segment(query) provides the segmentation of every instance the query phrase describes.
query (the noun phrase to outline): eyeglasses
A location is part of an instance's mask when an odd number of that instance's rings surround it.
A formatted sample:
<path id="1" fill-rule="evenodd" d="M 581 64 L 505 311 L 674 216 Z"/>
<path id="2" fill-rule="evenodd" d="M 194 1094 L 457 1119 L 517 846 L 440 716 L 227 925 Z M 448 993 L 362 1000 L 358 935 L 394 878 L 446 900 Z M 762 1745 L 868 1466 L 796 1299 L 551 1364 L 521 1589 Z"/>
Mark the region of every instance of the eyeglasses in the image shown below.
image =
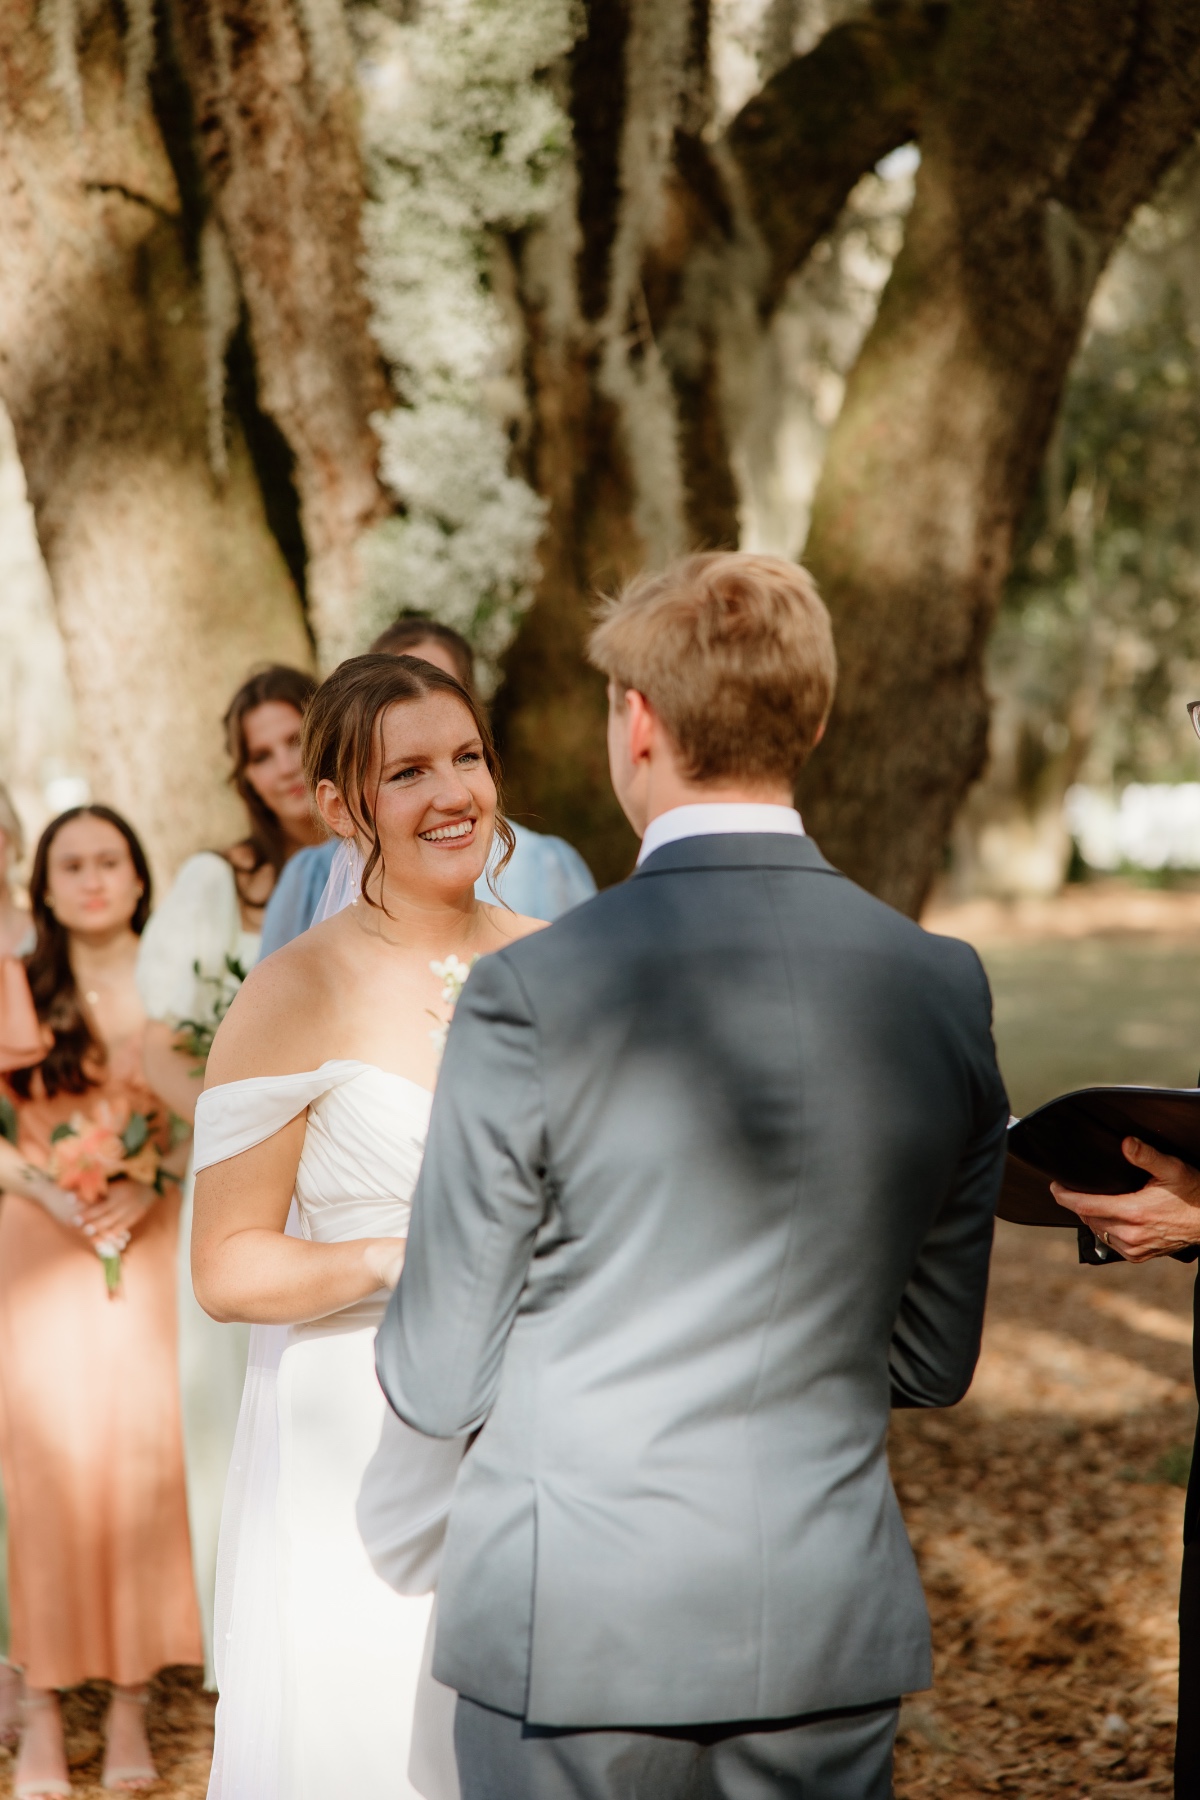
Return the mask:
<path id="1" fill-rule="evenodd" d="M 1200 738 L 1200 700 L 1187 702 L 1187 710 L 1194 729 Z"/>

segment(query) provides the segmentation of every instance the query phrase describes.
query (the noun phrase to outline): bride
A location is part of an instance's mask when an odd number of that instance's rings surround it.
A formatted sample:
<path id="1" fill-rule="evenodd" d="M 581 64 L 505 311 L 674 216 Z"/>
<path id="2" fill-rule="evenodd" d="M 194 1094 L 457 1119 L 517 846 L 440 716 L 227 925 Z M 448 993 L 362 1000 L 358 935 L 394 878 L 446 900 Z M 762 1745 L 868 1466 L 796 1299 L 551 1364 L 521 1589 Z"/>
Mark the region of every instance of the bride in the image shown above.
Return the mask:
<path id="1" fill-rule="evenodd" d="M 420 1530 L 445 1511 L 464 1444 L 423 1439 L 387 1414 L 373 1366 L 374 1333 L 399 1275 L 455 968 L 539 928 L 539 924 L 473 898 L 495 834 L 511 849 L 511 833 L 498 808 L 498 766 L 488 727 L 473 698 L 448 674 L 415 659 L 370 654 L 347 661 L 319 689 L 304 724 L 305 773 L 330 830 L 356 842 L 365 862 L 361 899 L 255 967 L 217 1033 L 196 1115 L 193 1275 L 198 1300 L 213 1317 L 256 1325 L 222 1522 L 217 1591 L 216 1652 L 219 1699 L 210 1800 L 457 1799 L 452 1731 L 454 1695 L 433 1681 L 422 1658 L 432 1600 L 396 1593 L 373 1569 L 355 1521 L 361 1485 L 378 1445 L 402 1476 L 403 1507 Z"/>

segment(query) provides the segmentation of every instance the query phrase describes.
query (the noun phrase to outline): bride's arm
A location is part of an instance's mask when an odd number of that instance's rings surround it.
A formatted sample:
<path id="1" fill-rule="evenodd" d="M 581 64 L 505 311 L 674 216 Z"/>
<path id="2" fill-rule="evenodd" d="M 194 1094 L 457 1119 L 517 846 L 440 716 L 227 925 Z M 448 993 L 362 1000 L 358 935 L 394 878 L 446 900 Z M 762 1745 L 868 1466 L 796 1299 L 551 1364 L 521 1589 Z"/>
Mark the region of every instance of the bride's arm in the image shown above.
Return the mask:
<path id="1" fill-rule="evenodd" d="M 243 1152 L 200 1169 L 195 1181 L 192 1241 L 192 1283 L 201 1306 L 216 1320 L 288 1324 L 319 1318 L 396 1284 L 403 1261 L 404 1240 L 393 1238 L 357 1239 L 338 1244 L 316 1243 L 283 1235 L 305 1136 L 306 1115 L 302 1112 L 270 1137 Z M 321 964 L 298 941 L 252 971 L 219 1029 L 208 1062 L 205 1090 L 254 1077 L 291 1074 L 319 1066 L 324 1059 L 323 1033 L 329 1002 Z"/>
<path id="2" fill-rule="evenodd" d="M 320 1244 L 283 1235 L 305 1133 L 304 1113 L 270 1138 L 240 1154 L 202 1170 L 196 1177 L 192 1240 L 192 1276 L 197 1299 L 214 1320 L 272 1323 L 298 1322 L 319 1318 L 397 1283 L 403 1260 L 404 1240 L 380 1238 L 360 1239 L 338 1244 Z"/>

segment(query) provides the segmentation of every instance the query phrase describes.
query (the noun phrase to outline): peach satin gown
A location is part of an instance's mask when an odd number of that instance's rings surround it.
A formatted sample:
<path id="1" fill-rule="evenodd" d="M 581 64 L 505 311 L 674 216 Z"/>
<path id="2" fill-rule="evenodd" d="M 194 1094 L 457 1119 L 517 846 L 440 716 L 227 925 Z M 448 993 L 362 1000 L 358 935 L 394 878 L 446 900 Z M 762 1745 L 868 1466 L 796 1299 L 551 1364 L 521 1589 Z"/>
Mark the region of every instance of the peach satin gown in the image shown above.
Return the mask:
<path id="1" fill-rule="evenodd" d="M 11 1657 L 33 1686 L 61 1688 L 94 1678 L 139 1685 L 164 1665 L 203 1661 L 188 1537 L 177 1364 L 175 1259 L 179 1211 L 178 1191 L 171 1186 L 135 1232 L 123 1258 L 122 1293 L 109 1300 L 99 1259 L 85 1240 L 34 1203 L 11 1193 L 0 1198 L 0 1462 L 8 1511 Z M 141 1039 L 115 1053 L 101 1083 L 83 1096 L 38 1097 L 22 1100 L 0 1079 L 0 1090 L 16 1108 L 20 1148 L 32 1163 L 46 1164 L 54 1126 L 103 1099 L 145 1113 L 160 1107 L 141 1080 Z M 12 1059 L 36 1028 L 20 967 L 8 959 L 0 968 L 0 1068 L 21 1066 Z"/>

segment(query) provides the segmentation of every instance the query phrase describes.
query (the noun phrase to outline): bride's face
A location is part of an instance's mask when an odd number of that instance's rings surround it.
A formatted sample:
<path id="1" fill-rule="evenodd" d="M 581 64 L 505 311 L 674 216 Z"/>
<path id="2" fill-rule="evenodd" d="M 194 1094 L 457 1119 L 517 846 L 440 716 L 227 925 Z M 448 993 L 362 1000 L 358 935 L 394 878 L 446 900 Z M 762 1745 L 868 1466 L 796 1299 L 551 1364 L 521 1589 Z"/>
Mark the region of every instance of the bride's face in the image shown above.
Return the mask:
<path id="1" fill-rule="evenodd" d="M 393 703 L 384 714 L 365 784 L 377 825 L 388 891 L 429 892 L 448 897 L 471 890 L 483 870 L 492 841 L 497 804 L 496 788 L 484 758 L 482 743 L 469 710 L 451 694 L 437 691 L 415 701 Z"/>

